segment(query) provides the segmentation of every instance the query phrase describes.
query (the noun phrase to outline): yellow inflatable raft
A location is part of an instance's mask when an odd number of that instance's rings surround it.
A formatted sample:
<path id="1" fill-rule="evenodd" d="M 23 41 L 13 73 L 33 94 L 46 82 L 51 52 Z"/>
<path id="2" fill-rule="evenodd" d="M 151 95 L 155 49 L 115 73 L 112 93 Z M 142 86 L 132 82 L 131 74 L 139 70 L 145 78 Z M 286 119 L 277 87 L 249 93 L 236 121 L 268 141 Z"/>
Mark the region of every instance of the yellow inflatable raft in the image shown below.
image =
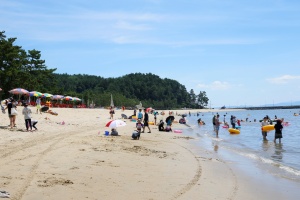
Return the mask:
<path id="1" fill-rule="evenodd" d="M 240 130 L 232 128 L 229 128 L 228 130 L 230 134 L 240 134 Z"/>
<path id="2" fill-rule="evenodd" d="M 274 130 L 274 128 L 275 130 L 274 125 L 267 125 L 262 127 L 262 131 L 266 131 L 265 132 Z"/>

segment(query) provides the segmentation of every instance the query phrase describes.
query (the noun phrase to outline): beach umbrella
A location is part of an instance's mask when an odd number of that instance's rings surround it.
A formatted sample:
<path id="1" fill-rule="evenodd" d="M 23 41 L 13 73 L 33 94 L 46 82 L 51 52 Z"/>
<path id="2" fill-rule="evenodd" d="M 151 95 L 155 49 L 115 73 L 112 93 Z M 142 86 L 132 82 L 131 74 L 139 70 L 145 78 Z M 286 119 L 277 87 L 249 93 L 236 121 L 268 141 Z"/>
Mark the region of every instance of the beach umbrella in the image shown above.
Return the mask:
<path id="1" fill-rule="evenodd" d="M 16 95 L 20 95 L 27 94 L 30 92 L 22 88 L 16 88 L 9 91 L 9 93 Z"/>
<path id="2" fill-rule="evenodd" d="M 73 97 L 73 101 L 81 101 L 81 99 L 77 97 Z"/>
<path id="3" fill-rule="evenodd" d="M 73 99 L 73 97 L 69 96 L 67 96 L 63 98 L 65 99 L 63 100 L 72 101 Z"/>
<path id="4" fill-rule="evenodd" d="M 47 93 L 43 93 L 42 97 L 45 98 L 50 98 L 54 95 Z"/>
<path id="5" fill-rule="evenodd" d="M 126 126 L 126 123 L 124 121 L 120 120 L 113 120 L 109 121 L 106 125 L 106 127 L 112 128 L 123 127 L 121 126 Z"/>
<path id="6" fill-rule="evenodd" d="M 54 95 L 51 97 L 49 97 L 53 100 L 60 100 L 64 98 L 64 96 L 62 95 Z"/>
<path id="7" fill-rule="evenodd" d="M 150 107 L 146 109 L 146 112 L 151 112 L 152 108 L 153 107 Z"/>
<path id="8" fill-rule="evenodd" d="M 32 91 L 27 94 L 27 95 L 31 97 L 41 97 L 43 94 L 40 92 L 36 91 Z"/>

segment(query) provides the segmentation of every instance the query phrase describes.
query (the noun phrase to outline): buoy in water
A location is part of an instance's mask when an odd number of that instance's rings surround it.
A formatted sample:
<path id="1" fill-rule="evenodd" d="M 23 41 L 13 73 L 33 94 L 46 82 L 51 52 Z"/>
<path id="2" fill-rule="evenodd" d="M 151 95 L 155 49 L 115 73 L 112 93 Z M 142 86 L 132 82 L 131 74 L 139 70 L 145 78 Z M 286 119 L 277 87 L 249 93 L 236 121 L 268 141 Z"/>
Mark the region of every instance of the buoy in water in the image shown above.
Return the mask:
<path id="1" fill-rule="evenodd" d="M 232 128 L 229 128 L 228 130 L 230 134 L 239 134 L 240 132 L 240 130 Z"/>
<path id="2" fill-rule="evenodd" d="M 274 126 L 275 125 L 266 125 L 261 128 L 262 130 L 262 131 L 266 132 L 271 131 L 275 129 Z"/>

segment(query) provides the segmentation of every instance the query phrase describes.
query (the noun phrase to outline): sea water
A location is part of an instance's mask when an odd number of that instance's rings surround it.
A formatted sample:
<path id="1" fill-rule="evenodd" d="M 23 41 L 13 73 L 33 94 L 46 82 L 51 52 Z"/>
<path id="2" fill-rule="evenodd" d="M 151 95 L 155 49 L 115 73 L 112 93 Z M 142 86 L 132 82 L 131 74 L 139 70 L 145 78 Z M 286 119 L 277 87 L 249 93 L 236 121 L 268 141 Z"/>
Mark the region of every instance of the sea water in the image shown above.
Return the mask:
<path id="1" fill-rule="evenodd" d="M 241 156 L 254 162 L 256 166 L 276 176 L 300 182 L 300 116 L 294 116 L 294 113 L 299 114 L 299 109 L 281 109 L 279 110 L 258 110 L 226 111 L 200 112 L 198 117 L 195 112 L 186 117 L 188 126 L 190 127 L 183 131 L 185 135 L 191 136 L 197 138 L 193 142 L 200 146 L 212 151 L 218 152 L 222 152 L 224 156 Z M 261 130 L 261 123 L 259 122 L 266 114 L 273 120 L 277 115 L 277 118 L 284 118 L 284 122 L 289 122 L 289 126 L 284 126 L 282 133 L 283 137 L 280 144 L 278 140 L 274 144 L 274 131 L 268 132 L 267 141 L 263 141 Z M 241 123 L 240 134 L 230 134 L 227 128 L 223 128 L 221 123 L 218 138 L 213 130 L 212 120 L 213 116 L 218 113 L 220 116 L 220 121 L 230 123 L 230 116 L 233 115 L 238 119 L 243 120 Z M 205 125 L 198 125 L 197 121 L 200 117 L 205 123 Z M 249 120 L 246 122 L 246 117 Z"/>

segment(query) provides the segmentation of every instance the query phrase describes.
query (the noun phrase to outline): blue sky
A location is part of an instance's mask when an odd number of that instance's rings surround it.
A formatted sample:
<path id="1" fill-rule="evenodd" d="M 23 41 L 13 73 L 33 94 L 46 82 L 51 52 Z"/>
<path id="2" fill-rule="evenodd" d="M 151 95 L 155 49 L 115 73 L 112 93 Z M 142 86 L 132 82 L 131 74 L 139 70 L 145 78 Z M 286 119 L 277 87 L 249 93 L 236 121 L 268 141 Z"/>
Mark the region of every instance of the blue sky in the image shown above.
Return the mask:
<path id="1" fill-rule="evenodd" d="M 245 0 L 114 0 L 107 1 L 91 0 L 59 0 L 0 0 L 0 30 L 6 31 L 7 37 L 17 37 L 17 44 L 22 46 L 24 50 L 39 49 L 49 68 L 57 68 L 57 73 L 79 74 L 87 74 L 105 77 L 117 77 L 136 72 L 157 74 L 162 78 L 174 79 L 186 86 L 189 92 L 192 88 L 197 95 L 201 91 L 206 91 L 211 107 L 230 106 L 245 106 L 271 104 L 300 101 L 300 0 L 261 0 L 257 1 Z"/>

